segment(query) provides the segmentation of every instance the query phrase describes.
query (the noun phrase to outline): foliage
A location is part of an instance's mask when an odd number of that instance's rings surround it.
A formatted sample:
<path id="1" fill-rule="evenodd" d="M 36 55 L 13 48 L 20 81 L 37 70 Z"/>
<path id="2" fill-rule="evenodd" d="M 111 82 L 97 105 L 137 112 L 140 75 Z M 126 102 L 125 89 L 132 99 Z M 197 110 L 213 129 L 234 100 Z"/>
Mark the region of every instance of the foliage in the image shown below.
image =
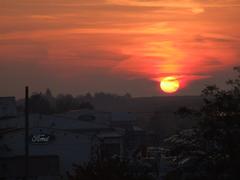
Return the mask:
<path id="1" fill-rule="evenodd" d="M 183 108 L 180 112 L 184 112 L 183 116 L 189 115 L 193 118 L 199 118 L 202 120 L 195 128 L 184 130 L 173 136 L 165 140 L 166 156 L 174 165 L 174 171 L 170 172 L 166 177 L 166 179 L 189 180 L 196 180 L 200 179 L 213 180 L 231 180 L 240 179 L 239 171 L 240 173 L 240 67 L 234 69 L 239 73 L 235 80 L 230 80 L 226 83 L 229 85 L 229 89 L 223 90 L 215 86 L 208 86 L 202 91 L 204 100 L 204 105 L 197 111 L 188 110 Z"/>
<path id="2" fill-rule="evenodd" d="M 83 180 L 81 179 L 88 180 L 153 180 L 153 178 L 151 174 L 150 167 L 141 163 L 135 162 L 131 162 L 127 160 L 121 160 L 118 158 L 111 158 L 107 159 L 103 159 L 93 160 L 83 165 L 74 165 L 75 169 L 74 171 L 74 175 L 72 175 L 68 174 L 70 180 Z"/>
<path id="3" fill-rule="evenodd" d="M 50 103 L 47 98 L 43 95 L 41 94 L 43 93 L 37 93 L 33 94 L 30 98 L 29 103 L 30 104 L 29 108 L 30 106 L 30 111 L 34 113 L 38 113 L 45 114 L 49 113 L 50 109 Z"/>
<path id="4" fill-rule="evenodd" d="M 94 109 L 94 104 L 100 102 L 100 103 L 108 101 L 109 102 L 119 102 L 119 100 L 127 100 L 131 98 L 131 95 L 129 94 L 128 93 L 122 96 L 106 93 L 100 92 L 96 93 L 93 95 L 89 93 L 88 93 L 84 95 L 79 95 L 75 97 L 73 95 L 69 94 L 60 94 L 54 97 L 50 89 L 47 89 L 45 93 L 39 92 L 34 92 L 30 97 L 29 103 L 30 105 L 30 112 L 34 113 L 47 114 L 58 113 L 62 113 L 73 110 L 87 109 L 92 110 Z M 18 110 L 23 111 L 24 111 L 24 100 L 19 100 L 18 103 Z"/>

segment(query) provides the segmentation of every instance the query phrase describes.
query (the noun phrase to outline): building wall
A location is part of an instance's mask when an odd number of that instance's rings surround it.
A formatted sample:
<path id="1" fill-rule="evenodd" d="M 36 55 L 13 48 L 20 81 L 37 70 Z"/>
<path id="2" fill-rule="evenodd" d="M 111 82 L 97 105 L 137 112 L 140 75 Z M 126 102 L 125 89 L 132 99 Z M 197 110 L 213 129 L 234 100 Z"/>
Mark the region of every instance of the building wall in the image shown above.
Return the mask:
<path id="1" fill-rule="evenodd" d="M 15 97 L 0 97 L 0 118 L 8 117 L 12 117 L 16 116 L 17 112 L 16 107 Z"/>
<path id="2" fill-rule="evenodd" d="M 47 143 L 42 143 L 36 144 L 31 142 L 31 136 L 29 139 L 29 156 L 47 156 L 54 155 L 59 156 L 60 166 L 60 174 L 65 177 L 67 171 L 71 172 L 74 163 L 79 164 L 88 161 L 91 155 L 91 138 L 88 136 L 74 133 L 66 131 L 61 131 L 52 129 L 46 129 L 34 128 L 36 129 L 31 129 L 30 134 L 34 135 L 45 134 L 51 134 L 54 138 Z M 0 153 L 2 157 L 6 157 L 23 156 L 24 154 L 24 131 L 22 130 L 13 132 L 3 135 L 0 143 L 8 145 L 9 151 Z"/>
<path id="3" fill-rule="evenodd" d="M 30 156 L 55 156 L 59 157 L 60 171 L 60 176 L 66 177 L 66 173 L 67 171 L 71 172 L 73 168 L 73 164 L 80 164 L 88 161 L 92 157 L 92 153 L 97 152 L 96 148 L 102 147 L 108 157 L 116 154 L 122 156 L 125 154 L 125 148 L 129 148 L 129 146 L 137 146 L 134 144 L 128 144 L 125 146 L 126 131 L 130 128 L 131 132 L 135 131 L 132 125 L 132 118 L 125 118 L 130 114 L 126 112 L 127 116 L 120 116 L 118 120 L 116 116 L 113 122 L 116 122 L 116 127 L 111 127 L 111 124 L 100 123 L 101 117 L 98 122 L 93 121 L 89 122 L 79 120 L 78 118 L 67 116 L 65 114 L 59 115 L 47 115 L 31 114 L 29 118 L 30 135 L 29 140 L 29 144 Z M 24 117 L 19 116 L 19 117 L 7 119 L 2 119 L 0 122 L 0 131 L 2 127 L 3 133 L 1 133 L 2 137 L 0 140 L 0 152 L 3 145 L 5 150 L 0 153 L 0 158 L 10 158 L 24 155 L 24 126 L 25 122 Z M 50 134 L 50 138 L 48 142 L 35 144 L 31 141 L 32 135 L 44 135 L 45 139 Z M 128 138 L 128 140 L 136 140 L 135 133 Z M 124 126 L 127 125 L 127 128 L 119 128 L 119 123 Z M 131 147 L 133 150 L 135 147 Z"/>
<path id="4" fill-rule="evenodd" d="M 59 166 L 60 165 L 58 156 L 31 156 L 29 159 L 29 175 L 32 179 L 36 179 L 37 175 L 42 174 L 40 175 L 46 179 L 46 177 L 52 177 L 52 179 L 60 179 Z M 10 157 L 0 158 L 0 178 L 8 177 L 8 179 L 16 179 L 16 177 L 24 177 L 25 175 L 26 170 L 24 165 L 22 164 L 25 164 L 25 156 L 16 156 L 14 157 Z M 42 179 L 44 178 L 39 178 Z"/>

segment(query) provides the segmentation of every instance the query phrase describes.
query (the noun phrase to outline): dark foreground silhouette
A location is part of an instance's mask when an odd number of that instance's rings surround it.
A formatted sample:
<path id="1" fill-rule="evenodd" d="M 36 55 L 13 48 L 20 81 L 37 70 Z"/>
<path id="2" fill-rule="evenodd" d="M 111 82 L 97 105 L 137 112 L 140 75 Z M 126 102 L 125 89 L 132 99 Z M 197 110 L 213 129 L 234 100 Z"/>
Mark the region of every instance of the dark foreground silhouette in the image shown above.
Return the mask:
<path id="1" fill-rule="evenodd" d="M 240 179 L 240 99 L 240 66 L 235 68 L 238 74 L 236 79 L 228 81 L 229 89 L 227 90 L 222 90 L 215 86 L 209 86 L 202 91 L 204 100 L 204 104 L 201 108 L 197 110 L 182 108 L 179 111 L 181 116 L 195 119 L 199 119 L 200 123 L 195 128 L 184 130 L 173 136 L 165 140 L 165 156 L 172 162 L 174 169 L 173 171 L 169 172 L 165 179 L 170 180 L 233 180 Z"/>

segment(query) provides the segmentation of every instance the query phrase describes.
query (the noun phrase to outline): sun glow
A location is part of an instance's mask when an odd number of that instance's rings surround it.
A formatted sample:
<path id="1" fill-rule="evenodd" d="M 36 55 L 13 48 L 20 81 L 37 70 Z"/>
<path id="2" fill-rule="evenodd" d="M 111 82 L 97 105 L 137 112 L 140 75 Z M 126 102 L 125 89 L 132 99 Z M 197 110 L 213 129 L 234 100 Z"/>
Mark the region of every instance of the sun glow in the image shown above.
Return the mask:
<path id="1" fill-rule="evenodd" d="M 178 82 L 177 78 L 170 76 L 168 77 L 166 77 L 161 80 L 160 85 L 160 86 L 163 92 L 164 91 L 166 93 L 173 93 L 177 91 L 179 89 L 180 85 L 179 80 Z"/>

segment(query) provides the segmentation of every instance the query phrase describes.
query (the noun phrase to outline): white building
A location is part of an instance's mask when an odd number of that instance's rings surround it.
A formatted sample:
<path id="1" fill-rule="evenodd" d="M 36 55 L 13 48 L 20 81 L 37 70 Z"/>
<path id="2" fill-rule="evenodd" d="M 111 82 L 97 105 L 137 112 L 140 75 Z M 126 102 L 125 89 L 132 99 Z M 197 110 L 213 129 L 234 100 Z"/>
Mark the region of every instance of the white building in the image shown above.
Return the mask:
<path id="1" fill-rule="evenodd" d="M 111 114 L 110 123 L 111 127 L 117 127 L 129 130 L 134 130 L 131 128 L 133 128 L 136 122 L 136 118 L 134 114 L 129 112 L 111 112 Z"/>
<path id="2" fill-rule="evenodd" d="M 17 114 L 16 106 L 15 97 L 0 97 L 0 119 L 8 117 L 15 117 Z"/>
<path id="3" fill-rule="evenodd" d="M 134 126 L 136 120 L 134 114 L 127 112 L 98 112 L 90 110 L 85 110 L 81 111 L 72 111 L 64 114 L 48 115 L 31 114 L 29 117 L 29 137 L 30 175 L 33 179 L 41 179 L 46 180 L 51 179 L 67 179 L 67 172 L 72 172 L 73 168 L 73 164 L 81 164 L 88 161 L 99 153 L 104 157 L 115 156 L 125 156 L 131 154 L 137 146 L 141 144 L 143 140 L 144 131 Z M 24 116 L 17 116 L 15 102 L 15 98 L 0 98 L 1 102 L 9 109 L 2 117 L 8 117 L 0 119 L 0 178 L 14 179 L 21 178 L 24 176 L 25 133 L 24 129 L 25 125 L 25 120 Z"/>
<path id="4" fill-rule="evenodd" d="M 121 138 L 123 135 L 122 131 L 119 131 L 108 126 L 103 123 L 90 122 L 78 120 L 77 118 L 65 117 L 65 115 L 30 115 L 29 120 L 29 147 L 30 163 L 30 168 L 31 176 L 35 179 L 66 179 L 67 172 L 71 172 L 73 168 L 73 164 L 80 164 L 89 161 L 95 152 L 97 147 L 114 147 L 114 153 L 120 155 L 123 147 Z M 16 169 L 16 164 L 24 164 L 24 139 L 25 135 L 24 126 L 24 117 L 15 117 L 17 118 L 3 119 L 0 122 L 0 177 L 7 177 L 10 179 L 15 179 L 24 175 L 24 165 Z M 44 169 L 45 165 L 49 167 Z M 48 162 L 53 162 L 49 164 Z"/>
<path id="5" fill-rule="evenodd" d="M 79 164 L 83 163 L 88 161 L 91 155 L 91 137 L 89 136 L 62 130 L 55 129 L 49 128 L 31 128 L 30 131 L 29 144 L 30 166 L 30 175 L 34 177 L 34 178 L 38 177 L 38 179 L 61 179 L 66 177 L 66 173 L 67 171 L 71 172 L 74 163 Z M 14 129 L 9 131 L 2 134 L 1 144 L 3 144 L 6 148 L 1 151 L 1 157 L 6 160 L 5 164 L 8 164 L 9 160 L 15 165 L 19 160 L 14 161 L 11 159 L 18 157 L 22 158 L 21 164 L 24 165 L 24 155 L 25 151 L 24 146 L 24 142 L 25 136 L 24 129 Z M 24 166 L 19 167 L 18 169 L 12 168 L 11 169 L 12 165 L 8 166 L 1 164 L 0 171 L 0 178 L 5 172 L 7 177 L 12 177 L 14 180 L 17 176 L 21 177 L 24 176 Z M 35 157 L 39 157 L 38 163 L 31 163 L 31 159 L 37 158 Z M 55 156 L 55 161 L 52 165 L 47 163 Z M 46 166 L 49 167 L 44 171 L 40 171 Z M 43 161 L 40 159 L 45 159 Z"/>

